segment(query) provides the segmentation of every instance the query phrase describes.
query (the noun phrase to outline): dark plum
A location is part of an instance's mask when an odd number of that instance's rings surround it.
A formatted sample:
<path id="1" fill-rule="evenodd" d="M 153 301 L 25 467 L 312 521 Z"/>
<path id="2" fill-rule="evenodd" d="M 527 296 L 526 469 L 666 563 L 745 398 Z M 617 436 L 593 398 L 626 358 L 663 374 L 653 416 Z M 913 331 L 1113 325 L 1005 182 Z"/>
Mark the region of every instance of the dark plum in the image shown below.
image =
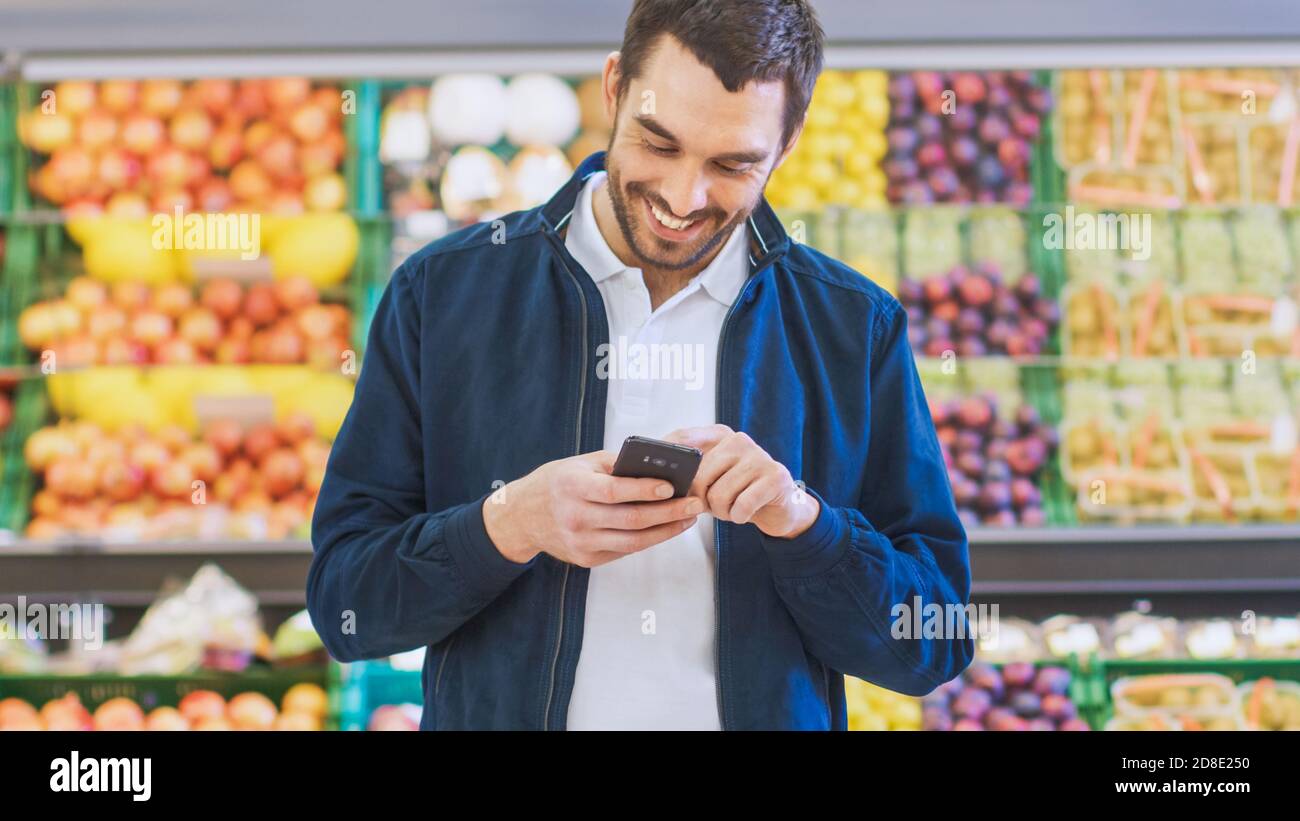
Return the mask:
<path id="1" fill-rule="evenodd" d="M 962 692 L 953 700 L 951 707 L 953 715 L 959 718 L 968 718 L 978 722 L 992 706 L 993 698 L 990 692 L 977 688 L 968 688 Z"/>
<path id="2" fill-rule="evenodd" d="M 945 708 L 925 706 L 922 711 L 922 729 L 928 731 L 951 731 L 953 727 L 953 719 Z"/>
<path id="3" fill-rule="evenodd" d="M 980 140 L 986 145 L 991 147 L 996 146 L 1010 135 L 1010 129 L 1006 120 L 1000 116 L 994 115 L 988 115 L 979 124 L 977 132 Z"/>
<path id="4" fill-rule="evenodd" d="M 916 133 L 923 142 L 936 141 L 942 137 L 944 129 L 943 120 L 938 116 L 926 113 L 917 117 L 914 122 L 914 126 Z"/>
<path id="5" fill-rule="evenodd" d="M 1041 697 L 1041 704 L 1042 714 L 1046 717 L 1058 721 L 1062 721 L 1077 717 L 1077 706 L 1066 696 L 1054 693 L 1050 693 Z"/>
<path id="6" fill-rule="evenodd" d="M 974 130 L 978 123 L 978 116 L 974 107 L 969 105 L 962 105 L 959 103 L 947 120 L 949 132 L 965 134 Z"/>
<path id="7" fill-rule="evenodd" d="M 981 662 L 977 662 L 970 665 L 964 673 L 968 688 L 974 688 L 986 692 L 995 700 L 1000 699 L 1004 691 L 1004 683 L 998 670 L 992 666 Z"/>
<path id="8" fill-rule="evenodd" d="M 919 141 L 919 134 L 910 128 L 903 126 L 894 126 L 889 128 L 886 134 L 890 155 L 902 157 L 910 155 L 915 149 Z"/>
<path id="9" fill-rule="evenodd" d="M 1026 689 L 1013 694 L 1010 699 L 1010 706 L 1016 715 L 1027 719 L 1037 717 L 1042 711 L 1042 699 L 1036 694 Z"/>
<path id="10" fill-rule="evenodd" d="M 1002 671 L 1004 681 L 1008 688 L 1025 688 L 1032 684 L 1035 673 L 1035 668 L 1033 664 L 1028 662 L 1013 662 L 1005 664 Z"/>
<path id="11" fill-rule="evenodd" d="M 980 334 L 985 330 L 986 322 L 983 313 L 976 308 L 968 307 L 961 310 L 955 324 L 956 330 L 962 334 Z"/>
<path id="12" fill-rule="evenodd" d="M 908 99 L 912 97 L 916 94 L 916 86 L 910 74 L 899 72 L 894 72 L 889 75 L 888 90 L 888 94 L 891 100 L 897 100 Z"/>
<path id="13" fill-rule="evenodd" d="M 1001 511 L 1009 511 L 1010 505 L 1010 491 L 1007 483 L 999 481 L 984 485 L 981 490 L 978 507 L 987 513 L 995 513 Z"/>
<path id="14" fill-rule="evenodd" d="M 1044 512 L 1041 508 L 1031 507 L 1021 511 L 1019 519 L 1020 524 L 1027 527 L 1042 527 L 1046 525 L 1046 516 Z"/>
<path id="15" fill-rule="evenodd" d="M 1018 510 L 1041 505 L 1041 494 L 1037 487 L 1029 479 L 1018 477 L 1012 480 L 1011 487 L 1012 504 Z"/>
<path id="16" fill-rule="evenodd" d="M 1070 673 L 1062 667 L 1042 667 L 1036 675 L 1033 686 L 1034 692 L 1044 696 L 1049 694 L 1066 695 L 1068 691 L 1070 682 Z"/>
<path id="17" fill-rule="evenodd" d="M 976 177 L 979 183 L 986 190 L 999 188 L 1006 180 L 1006 171 L 996 156 L 985 155 L 976 161 Z"/>
<path id="18" fill-rule="evenodd" d="M 1031 305 L 1041 294 L 1041 284 L 1037 277 L 1030 273 L 1025 273 L 1014 286 L 1014 293 L 1021 300 L 1022 304 Z"/>
<path id="19" fill-rule="evenodd" d="M 966 335 L 959 340 L 957 350 L 958 354 L 964 357 L 969 357 L 973 358 L 987 356 L 989 352 L 988 348 L 984 342 L 979 336 L 973 335 Z"/>

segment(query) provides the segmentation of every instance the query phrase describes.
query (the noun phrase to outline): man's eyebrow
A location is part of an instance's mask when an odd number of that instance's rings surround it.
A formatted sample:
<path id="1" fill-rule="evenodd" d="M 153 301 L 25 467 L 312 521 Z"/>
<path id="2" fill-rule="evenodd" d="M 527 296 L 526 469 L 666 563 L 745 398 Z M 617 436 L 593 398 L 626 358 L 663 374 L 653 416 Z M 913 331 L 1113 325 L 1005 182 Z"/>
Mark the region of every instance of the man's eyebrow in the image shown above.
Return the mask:
<path id="1" fill-rule="evenodd" d="M 755 163 L 761 162 L 767 158 L 768 152 L 760 150 L 744 151 L 730 152 L 715 156 L 713 160 L 740 164 Z M 666 128 L 651 116 L 647 115 L 637 115 L 633 119 L 639 126 L 663 139 L 674 143 L 678 142 L 677 138 Z"/>

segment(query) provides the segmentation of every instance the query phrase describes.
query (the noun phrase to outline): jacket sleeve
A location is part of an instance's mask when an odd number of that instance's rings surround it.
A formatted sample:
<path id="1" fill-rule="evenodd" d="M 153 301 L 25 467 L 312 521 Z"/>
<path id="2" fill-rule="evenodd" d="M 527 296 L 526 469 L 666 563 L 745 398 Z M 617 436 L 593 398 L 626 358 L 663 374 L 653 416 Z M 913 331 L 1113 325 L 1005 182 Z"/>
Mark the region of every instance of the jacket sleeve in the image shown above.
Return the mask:
<path id="1" fill-rule="evenodd" d="M 905 312 L 894 303 L 879 316 L 873 333 L 868 458 L 862 499 L 856 507 L 831 507 L 812 490 L 822 509 L 812 528 L 791 540 L 762 537 L 772 565 L 776 588 L 797 624 L 811 653 L 834 669 L 904 694 L 923 695 L 960 673 L 973 659 L 974 644 L 968 618 L 970 575 L 967 538 L 955 508 L 940 447 L 908 342 Z M 940 607 L 940 625 L 961 628 L 942 638 L 922 638 L 912 628 L 919 602 L 922 616 Z"/>
<path id="2" fill-rule="evenodd" d="M 501 555 L 487 535 L 481 510 L 484 498 L 438 511 L 426 511 L 423 444 L 420 402 L 420 290 L 405 265 L 396 272 L 377 306 L 352 404 L 333 445 L 312 521 L 313 556 L 307 582 L 308 608 L 313 624 L 331 655 L 341 661 L 375 658 L 438 643 L 488 604 L 533 564 L 515 564 Z"/>

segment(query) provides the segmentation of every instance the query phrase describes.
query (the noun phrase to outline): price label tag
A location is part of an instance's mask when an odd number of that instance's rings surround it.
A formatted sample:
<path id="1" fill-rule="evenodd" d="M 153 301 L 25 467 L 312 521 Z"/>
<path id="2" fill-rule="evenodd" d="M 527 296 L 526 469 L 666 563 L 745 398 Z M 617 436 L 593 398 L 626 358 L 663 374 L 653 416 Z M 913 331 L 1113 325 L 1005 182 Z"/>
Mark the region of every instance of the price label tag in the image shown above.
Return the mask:
<path id="1" fill-rule="evenodd" d="M 1274 335 L 1281 336 L 1289 336 L 1294 333 L 1300 321 L 1300 313 L 1294 300 L 1287 297 L 1281 297 L 1274 302 L 1271 318 L 1271 329 Z"/>

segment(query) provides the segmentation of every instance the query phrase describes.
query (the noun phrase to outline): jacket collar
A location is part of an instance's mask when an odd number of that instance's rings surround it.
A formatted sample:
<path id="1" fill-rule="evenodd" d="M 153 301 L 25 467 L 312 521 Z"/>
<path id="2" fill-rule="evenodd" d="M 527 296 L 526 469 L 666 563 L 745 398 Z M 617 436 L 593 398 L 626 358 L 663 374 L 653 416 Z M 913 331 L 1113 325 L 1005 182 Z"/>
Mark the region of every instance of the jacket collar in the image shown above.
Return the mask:
<path id="1" fill-rule="evenodd" d="M 790 240 L 783 226 L 764 195 L 748 220 L 751 238 L 750 256 L 751 274 L 761 270 L 788 250 Z M 605 151 L 598 151 L 585 158 L 570 178 L 547 203 L 540 207 L 540 214 L 547 231 L 556 232 L 563 230 L 571 218 L 580 192 L 586 180 L 594 173 L 605 170 Z"/>

